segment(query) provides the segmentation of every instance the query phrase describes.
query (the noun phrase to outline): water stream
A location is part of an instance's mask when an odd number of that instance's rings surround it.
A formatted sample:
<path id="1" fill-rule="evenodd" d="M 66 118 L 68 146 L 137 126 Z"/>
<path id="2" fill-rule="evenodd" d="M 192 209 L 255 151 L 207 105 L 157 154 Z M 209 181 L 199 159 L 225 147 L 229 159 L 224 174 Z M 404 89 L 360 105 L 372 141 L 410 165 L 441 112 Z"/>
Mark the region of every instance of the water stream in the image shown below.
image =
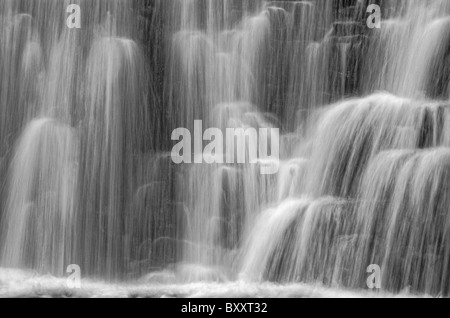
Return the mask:
<path id="1" fill-rule="evenodd" d="M 87 285 L 80 293 L 95 295 L 98 281 L 113 294 L 185 295 L 202 295 L 255 296 L 380 295 L 367 290 L 368 266 L 379 265 L 384 295 L 450 295 L 450 0 L 321 0 L 299 1 L 221 0 L 0 0 L 0 294 L 33 293 L 29 277 L 40 278 L 40 288 L 48 289 L 67 275 L 66 266 L 77 264 Z M 261 160 L 254 164 L 207 163 L 175 164 L 171 158 L 173 130 L 182 126 L 194 134 L 196 119 L 206 128 L 280 128 L 279 172 L 268 176 L 260 173 Z M 382 9 L 381 29 L 370 29 L 366 24 L 368 4 L 377 3 Z M 66 27 L 68 4 L 81 5 L 81 29 Z"/>

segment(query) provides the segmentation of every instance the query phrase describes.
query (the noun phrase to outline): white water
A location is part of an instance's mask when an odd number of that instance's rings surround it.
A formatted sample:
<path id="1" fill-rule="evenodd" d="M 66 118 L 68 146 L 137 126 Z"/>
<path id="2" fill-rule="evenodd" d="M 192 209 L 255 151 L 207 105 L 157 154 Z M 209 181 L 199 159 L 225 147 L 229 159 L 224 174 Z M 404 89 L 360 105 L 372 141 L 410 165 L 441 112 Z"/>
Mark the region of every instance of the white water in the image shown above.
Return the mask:
<path id="1" fill-rule="evenodd" d="M 0 270 L 0 295 L 35 294 L 29 272 L 34 270 L 47 295 L 71 293 L 62 286 L 67 265 L 79 264 L 85 282 L 77 296 L 248 296 L 386 296 L 412 294 L 448 295 L 449 291 L 450 175 L 450 89 L 450 1 L 383 1 L 383 28 L 372 31 L 365 26 L 367 1 L 354 1 L 352 5 L 330 0 L 298 1 L 226 0 L 78 1 L 83 11 L 83 29 L 67 29 L 63 13 L 69 1 L 33 0 L 3 0 L 0 4 L 0 194 L 0 265 L 14 270 Z M 259 165 L 174 164 L 170 159 L 172 129 L 184 126 L 193 132 L 195 120 L 203 120 L 203 128 L 281 128 L 280 173 L 270 176 L 260 175 Z M 366 291 L 367 267 L 375 263 L 382 268 L 382 295 Z"/>

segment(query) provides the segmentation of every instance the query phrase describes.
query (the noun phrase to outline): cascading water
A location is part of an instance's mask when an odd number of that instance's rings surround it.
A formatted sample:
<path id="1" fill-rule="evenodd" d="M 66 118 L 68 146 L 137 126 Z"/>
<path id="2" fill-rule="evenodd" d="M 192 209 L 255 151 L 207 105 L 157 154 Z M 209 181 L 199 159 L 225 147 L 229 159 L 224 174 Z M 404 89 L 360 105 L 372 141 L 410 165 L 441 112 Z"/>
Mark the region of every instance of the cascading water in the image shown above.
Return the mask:
<path id="1" fill-rule="evenodd" d="M 382 1 L 348 0 L 275 1 L 251 0 L 0 0 L 0 217 L 0 283 L 7 284 L 2 272 L 12 268 L 63 278 L 69 265 L 78 264 L 84 280 L 144 284 L 158 297 L 167 292 L 162 286 L 174 286 L 171 294 L 195 294 L 195 283 L 223 286 L 252 286 L 265 283 L 279 283 L 283 286 L 320 286 L 341 290 L 366 290 L 367 268 L 372 265 L 380 266 L 382 291 L 395 294 L 406 290 L 419 294 L 450 295 L 450 201 L 450 0 L 386 0 Z M 226 129 L 279 128 L 281 133 L 277 174 L 264 175 L 259 172 L 269 162 L 235 163 L 217 158 L 235 159 L 237 148 L 249 155 L 261 135 L 250 136 L 247 143 L 223 149 L 212 158 L 205 154 L 203 132 L 210 128 Z M 172 131 L 182 126 L 192 133 L 192 163 L 175 164 L 172 155 Z M 377 2 L 383 10 L 381 29 L 370 29 L 366 24 L 368 4 Z M 68 4 L 81 5 L 82 29 L 69 29 L 66 24 Z M 268 140 L 273 155 L 273 138 Z"/>

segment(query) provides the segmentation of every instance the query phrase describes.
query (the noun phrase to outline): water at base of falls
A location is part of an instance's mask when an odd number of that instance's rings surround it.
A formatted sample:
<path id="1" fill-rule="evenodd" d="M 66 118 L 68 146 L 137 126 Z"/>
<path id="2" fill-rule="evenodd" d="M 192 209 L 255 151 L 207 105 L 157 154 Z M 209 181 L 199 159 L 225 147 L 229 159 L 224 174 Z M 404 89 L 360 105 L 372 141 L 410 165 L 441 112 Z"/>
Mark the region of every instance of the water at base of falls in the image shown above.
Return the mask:
<path id="1" fill-rule="evenodd" d="M 384 0 L 381 29 L 368 29 L 366 8 L 373 1 L 153 0 L 102 0 L 96 1 L 2 0 L 0 10 L 0 296 L 225 297 L 400 297 L 416 295 L 450 296 L 450 0 Z M 281 129 L 278 174 L 261 175 L 261 160 L 254 164 L 175 164 L 171 158 L 173 130 L 182 127 L 194 134 L 196 121 L 202 121 L 203 128 Z M 82 29 L 68 29 L 64 15 L 69 2 L 81 5 Z M 73 265 L 80 269 L 82 289 L 71 289 L 66 284 Z M 215 156 L 234 156 L 235 147 Z M 371 282 L 380 287 L 382 292 L 369 291 Z M 369 283 L 370 269 L 380 270 Z M 250 137 L 243 150 L 251 153 Z"/>
<path id="2" fill-rule="evenodd" d="M 268 282 L 263 283 L 245 282 L 229 282 L 225 283 L 203 282 L 184 284 L 167 283 L 163 284 L 149 283 L 145 279 L 123 283 L 108 283 L 92 280 L 83 280 L 81 289 L 68 288 L 66 279 L 54 277 L 48 275 L 40 276 L 33 273 L 15 270 L 1 269 L 0 274 L 0 297 L 15 297 L 19 298 L 26 297 L 40 298 L 53 297 L 88 298 L 238 298 L 242 299 L 249 298 L 379 298 L 415 298 L 419 297 L 406 290 L 396 294 L 370 292 L 366 291 L 356 291 L 325 287 L 320 285 L 302 284 L 289 284 L 281 285 Z"/>

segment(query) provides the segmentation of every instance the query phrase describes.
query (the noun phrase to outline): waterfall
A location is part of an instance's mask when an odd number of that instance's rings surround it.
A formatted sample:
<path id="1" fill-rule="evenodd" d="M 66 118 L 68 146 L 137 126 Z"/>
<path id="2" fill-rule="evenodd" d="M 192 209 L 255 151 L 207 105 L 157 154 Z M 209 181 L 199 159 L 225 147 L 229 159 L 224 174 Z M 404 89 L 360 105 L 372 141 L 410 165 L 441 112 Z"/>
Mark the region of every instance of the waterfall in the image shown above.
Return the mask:
<path id="1" fill-rule="evenodd" d="M 148 285 L 230 284 L 319 284 L 327 288 L 365 290 L 370 265 L 380 266 L 382 291 L 395 294 L 407 290 L 418 294 L 450 295 L 450 212 L 450 75 L 450 0 L 352 1 L 330 0 L 291 1 L 239 0 L 63 0 L 2 0 L 0 6 L 0 272 L 10 268 L 64 277 L 68 265 L 79 265 L 84 279 L 126 284 L 143 280 Z M 185 155 L 193 160 L 179 164 L 173 160 L 173 131 L 182 127 L 191 133 L 192 148 Z M 67 5 L 76 3 L 81 9 L 81 29 L 66 27 Z M 382 7 L 381 28 L 369 29 L 367 6 L 376 2 Z M 252 151 L 261 156 L 260 140 L 272 155 L 250 162 Z M 227 132 L 228 128 L 245 132 L 242 143 Z M 276 166 L 276 174 L 261 174 L 262 167 Z M 279 135 L 264 136 L 263 130 L 278 129 Z M 218 128 L 223 140 L 206 133 Z"/>
<path id="2" fill-rule="evenodd" d="M 2 233 L 4 242 L 2 256 L 6 266 L 20 267 L 27 266 L 43 270 L 48 270 L 62 275 L 64 263 L 71 257 L 74 236 L 72 224 L 74 218 L 75 200 L 74 194 L 76 183 L 76 170 L 75 163 L 77 147 L 75 138 L 72 129 L 50 119 L 41 118 L 32 121 L 25 129 L 18 142 L 12 162 L 7 204 L 5 213 L 8 223 L 4 225 Z"/>

